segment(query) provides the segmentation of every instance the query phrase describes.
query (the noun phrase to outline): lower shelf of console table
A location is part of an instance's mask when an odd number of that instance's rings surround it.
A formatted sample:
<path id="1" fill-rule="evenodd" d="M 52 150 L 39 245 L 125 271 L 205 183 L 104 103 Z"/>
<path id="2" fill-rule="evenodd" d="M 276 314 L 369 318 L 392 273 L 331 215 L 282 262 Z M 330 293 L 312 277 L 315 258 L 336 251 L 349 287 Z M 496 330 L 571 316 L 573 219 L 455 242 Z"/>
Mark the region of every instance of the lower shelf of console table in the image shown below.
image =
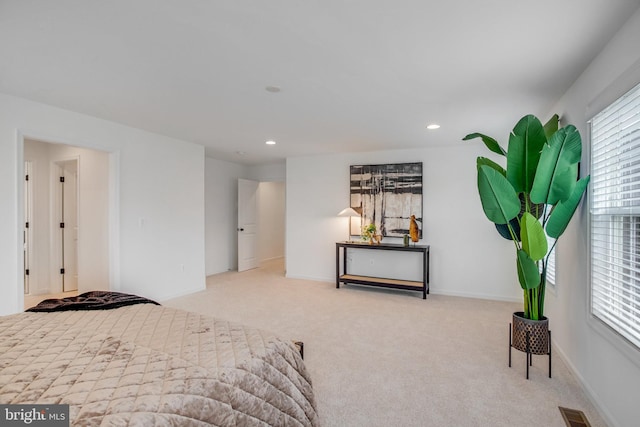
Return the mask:
<path id="1" fill-rule="evenodd" d="M 417 291 L 421 291 L 425 300 L 429 290 L 429 245 L 424 245 L 406 246 L 398 244 L 385 244 L 373 245 L 349 242 L 338 242 L 336 245 L 336 288 L 340 288 L 340 283 L 349 284 L 347 283 L 398 289 Z M 422 252 L 422 281 L 405 280 L 349 274 L 346 272 L 347 266 L 347 248 L 356 249 L 385 250 L 408 252 Z M 343 249 L 343 267 L 345 271 L 341 275 L 340 270 L 340 249 Z"/>

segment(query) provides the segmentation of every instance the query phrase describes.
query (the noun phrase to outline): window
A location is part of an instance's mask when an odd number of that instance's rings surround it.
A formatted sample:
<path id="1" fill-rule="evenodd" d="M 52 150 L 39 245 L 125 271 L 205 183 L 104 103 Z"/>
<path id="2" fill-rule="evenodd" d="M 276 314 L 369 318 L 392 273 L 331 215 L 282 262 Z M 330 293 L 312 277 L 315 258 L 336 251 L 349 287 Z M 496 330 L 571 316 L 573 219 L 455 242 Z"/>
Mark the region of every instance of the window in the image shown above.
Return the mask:
<path id="1" fill-rule="evenodd" d="M 555 244 L 555 239 L 551 238 L 547 236 L 548 247 L 553 248 L 549 255 L 547 263 L 547 273 L 546 280 L 547 280 L 546 284 L 554 286 L 556 285 L 556 248 L 552 246 Z"/>
<path id="2" fill-rule="evenodd" d="M 636 346 L 640 348 L 640 84 L 593 118 L 591 122 L 591 195 L 590 202 L 591 224 L 591 313 Z"/>

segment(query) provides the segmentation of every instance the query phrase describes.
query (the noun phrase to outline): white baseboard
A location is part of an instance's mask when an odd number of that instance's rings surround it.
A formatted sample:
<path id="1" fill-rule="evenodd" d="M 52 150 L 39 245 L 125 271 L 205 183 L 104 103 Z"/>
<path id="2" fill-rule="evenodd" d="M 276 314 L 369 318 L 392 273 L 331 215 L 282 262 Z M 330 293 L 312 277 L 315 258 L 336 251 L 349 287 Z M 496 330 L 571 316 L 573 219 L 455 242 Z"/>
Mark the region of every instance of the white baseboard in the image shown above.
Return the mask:
<path id="1" fill-rule="evenodd" d="M 206 290 L 206 285 L 205 285 L 200 288 L 196 289 L 185 290 L 167 295 L 163 295 L 162 297 L 158 298 L 157 299 L 158 302 L 162 303 L 168 300 L 169 300 L 196 293 L 202 291 Z"/>
<path id="2" fill-rule="evenodd" d="M 284 255 L 279 256 L 273 257 L 262 259 L 258 262 L 261 262 L 259 263 L 266 262 L 274 260 L 283 259 L 284 257 Z"/>
<path id="3" fill-rule="evenodd" d="M 479 299 L 499 301 L 521 303 L 523 299 L 514 297 L 512 298 L 501 296 L 484 294 L 476 293 L 454 292 L 430 289 L 430 294 L 448 296 Z M 330 283 L 335 283 L 335 276 L 327 277 L 296 275 L 285 274 L 285 278 L 307 280 Z"/>
<path id="4" fill-rule="evenodd" d="M 310 276 L 298 275 L 294 275 L 286 274 L 285 276 L 286 278 L 295 279 L 307 280 L 314 281 L 322 282 L 335 283 L 335 276 L 329 278 L 327 277 L 318 277 Z"/>
<path id="5" fill-rule="evenodd" d="M 459 297 L 479 299 L 498 301 L 522 303 L 522 298 L 498 296 L 499 295 L 492 295 L 477 293 L 473 293 L 450 291 L 443 290 L 430 288 L 430 294 L 438 295 Z"/>
<path id="6" fill-rule="evenodd" d="M 552 337 L 552 344 L 555 355 L 559 355 L 566 365 L 571 373 L 576 379 L 590 402 L 595 408 L 608 426 L 613 427 L 620 427 L 615 421 L 610 412 L 599 403 L 601 400 L 593 389 L 589 385 L 568 358 L 562 349 L 555 344 Z"/>

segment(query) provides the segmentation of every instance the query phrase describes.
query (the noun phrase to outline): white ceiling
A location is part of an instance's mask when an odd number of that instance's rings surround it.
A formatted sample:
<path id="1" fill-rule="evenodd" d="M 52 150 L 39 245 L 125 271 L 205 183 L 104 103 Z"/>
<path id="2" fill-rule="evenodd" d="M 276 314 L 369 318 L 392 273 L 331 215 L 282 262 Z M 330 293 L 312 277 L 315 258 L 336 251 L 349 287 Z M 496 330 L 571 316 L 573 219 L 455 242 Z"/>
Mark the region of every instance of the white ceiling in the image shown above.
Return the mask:
<path id="1" fill-rule="evenodd" d="M 129 0 L 0 0 L 0 91 L 204 145 L 208 156 L 248 164 L 276 162 L 290 156 L 324 153 L 410 148 L 459 143 L 466 133 L 481 131 L 505 140 L 514 122 L 526 112 L 544 116 L 640 4 L 638 0 L 549 0 L 527 1 L 501 0 Z M 426 124 L 438 122 L 442 129 L 428 132 Z M 267 85 L 281 87 L 279 94 L 266 91 Z M 267 138 L 277 140 L 276 146 L 265 146 Z"/>

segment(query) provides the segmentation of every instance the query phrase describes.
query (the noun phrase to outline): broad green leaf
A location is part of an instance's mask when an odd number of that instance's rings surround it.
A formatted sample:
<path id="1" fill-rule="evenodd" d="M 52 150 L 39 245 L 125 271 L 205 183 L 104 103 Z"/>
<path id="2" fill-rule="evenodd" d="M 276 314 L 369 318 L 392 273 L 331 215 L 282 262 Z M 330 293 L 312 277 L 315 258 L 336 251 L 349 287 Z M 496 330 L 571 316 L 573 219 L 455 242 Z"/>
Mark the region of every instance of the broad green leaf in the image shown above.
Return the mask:
<path id="1" fill-rule="evenodd" d="M 536 288 L 540 283 L 540 275 L 537 264 L 534 262 L 524 250 L 521 249 L 517 251 L 517 268 L 519 281 L 521 286 L 524 290 Z"/>
<path id="2" fill-rule="evenodd" d="M 512 186 L 503 175 L 491 167 L 486 165 L 481 165 L 478 169 L 477 185 L 483 209 L 488 219 L 497 224 L 505 224 L 518 215 L 520 211 L 520 201 Z"/>
<path id="3" fill-rule="evenodd" d="M 559 118 L 558 114 L 554 114 L 544 126 L 544 131 L 548 141 L 554 133 L 558 131 L 559 125 Z"/>
<path id="4" fill-rule="evenodd" d="M 507 157 L 507 177 L 509 181 L 513 186 L 516 192 L 529 192 L 532 188 L 537 166 L 543 148 L 547 141 L 543 127 L 539 119 L 532 115 L 527 115 L 520 120 L 514 128 L 510 136 Z"/>
<path id="5" fill-rule="evenodd" d="M 510 225 L 513 232 L 517 241 L 520 241 L 520 226 L 518 218 L 514 218 L 509 222 L 509 225 L 503 224 L 494 224 L 499 234 L 504 238 L 508 240 L 513 240 L 511 233 L 508 226 Z"/>
<path id="6" fill-rule="evenodd" d="M 570 197 L 574 189 L 577 182 L 579 163 L 574 163 L 558 173 L 554 176 L 550 192 L 548 198 L 548 204 L 555 205 L 559 202 L 564 201 Z"/>
<path id="7" fill-rule="evenodd" d="M 556 239 L 562 235 L 569 223 L 586 189 L 586 187 L 590 179 L 590 175 L 577 182 L 571 196 L 565 201 L 557 204 L 552 211 L 546 226 L 546 231 L 549 236 Z"/>
<path id="8" fill-rule="evenodd" d="M 574 126 L 570 125 L 557 131 L 551 138 L 548 144 L 544 145 L 531 191 L 531 200 L 536 203 L 544 203 L 555 205 L 558 201 L 567 199 L 572 193 L 577 177 L 577 165 L 580 160 L 582 145 L 580 135 Z"/>
<path id="9" fill-rule="evenodd" d="M 523 214 L 521 221 L 521 233 L 522 249 L 529 255 L 532 260 L 537 261 L 541 260 L 546 255 L 548 247 L 546 236 L 543 228 L 541 224 L 534 216 L 527 212 Z"/>
<path id="10" fill-rule="evenodd" d="M 477 160 L 477 168 L 479 168 L 484 165 L 486 165 L 494 169 L 499 172 L 504 176 L 506 176 L 506 172 L 504 168 L 495 162 L 487 158 L 483 157 L 478 157 Z"/>
<path id="11" fill-rule="evenodd" d="M 472 133 L 464 137 L 463 140 L 469 140 L 477 138 L 481 138 L 484 143 L 489 150 L 495 153 L 505 156 L 506 152 L 499 144 L 495 139 L 486 135 L 479 133 Z"/>

